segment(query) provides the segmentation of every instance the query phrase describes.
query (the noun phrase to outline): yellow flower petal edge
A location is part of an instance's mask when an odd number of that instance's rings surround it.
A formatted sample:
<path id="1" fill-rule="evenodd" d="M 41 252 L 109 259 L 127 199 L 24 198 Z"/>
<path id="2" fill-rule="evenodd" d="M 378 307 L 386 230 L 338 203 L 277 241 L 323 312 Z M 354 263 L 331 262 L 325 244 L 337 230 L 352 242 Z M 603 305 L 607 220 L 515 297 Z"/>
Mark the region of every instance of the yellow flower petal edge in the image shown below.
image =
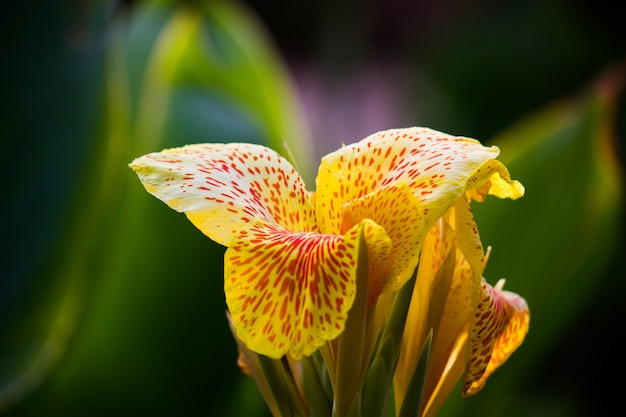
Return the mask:
<path id="1" fill-rule="evenodd" d="M 287 353 L 294 359 L 311 354 L 326 341 L 334 339 L 343 331 L 346 319 L 355 297 L 357 258 L 361 233 L 369 236 L 368 245 L 387 240 L 384 230 L 371 221 L 367 220 L 356 225 L 344 235 L 323 235 L 309 232 L 293 233 L 272 224 L 258 222 L 241 230 L 231 243 L 225 255 L 225 287 L 226 299 L 238 337 L 252 350 L 273 358 L 278 358 Z"/>
<path id="2" fill-rule="evenodd" d="M 381 131 L 367 137 L 359 142 L 345 146 L 327 155 L 322 159 L 316 183 L 317 194 L 316 203 L 319 227 L 323 233 L 336 233 L 341 227 L 341 211 L 336 207 L 344 202 L 360 198 L 383 187 L 404 182 L 427 210 L 431 225 L 466 191 L 487 180 L 491 169 L 485 164 L 499 156 L 498 147 L 486 147 L 473 139 L 453 136 L 427 128 L 414 127 Z M 379 224 L 378 218 L 372 218 Z"/>
<path id="3" fill-rule="evenodd" d="M 474 395 L 480 391 L 488 378 L 512 353 L 523 341 L 528 331 L 529 323 L 529 311 L 525 300 L 517 294 L 501 290 L 499 285 L 492 287 L 483 279 L 481 296 L 470 319 L 469 336 L 469 348 L 467 352 L 466 372 L 462 392 L 464 396 Z"/>
<path id="4" fill-rule="evenodd" d="M 316 231 L 314 210 L 302 179 L 292 165 L 273 150 L 259 145 L 239 143 L 223 144 L 198 144 L 151 153 L 136 159 L 129 165 L 138 175 L 146 190 L 179 212 L 184 212 L 196 227 L 213 240 L 225 247 L 242 226 L 255 220 L 278 224 L 291 230 Z"/>

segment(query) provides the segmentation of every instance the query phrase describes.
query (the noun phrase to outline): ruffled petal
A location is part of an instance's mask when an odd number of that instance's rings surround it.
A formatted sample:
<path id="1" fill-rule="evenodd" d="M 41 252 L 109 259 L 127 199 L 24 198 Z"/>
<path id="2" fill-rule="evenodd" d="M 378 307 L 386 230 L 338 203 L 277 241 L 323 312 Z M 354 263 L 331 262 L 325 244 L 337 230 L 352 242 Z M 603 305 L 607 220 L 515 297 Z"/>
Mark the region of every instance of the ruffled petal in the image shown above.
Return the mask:
<path id="1" fill-rule="evenodd" d="M 485 265 L 485 259 L 482 245 L 474 217 L 468 201 L 462 196 L 455 205 L 454 213 L 458 247 L 471 270 L 465 274 L 471 281 L 471 297 L 465 297 L 466 301 L 471 300 L 472 311 L 469 316 L 468 347 L 466 354 L 466 371 L 463 392 L 466 396 L 473 395 L 481 389 L 489 375 L 506 360 L 511 353 L 521 344 L 528 329 L 529 312 L 525 301 L 516 294 L 493 288 L 482 278 Z"/>
<path id="2" fill-rule="evenodd" d="M 465 378 L 462 390 L 464 396 L 470 396 L 480 392 L 487 379 L 513 352 L 523 341 L 527 333 L 529 325 L 529 311 L 525 300 L 515 293 L 501 290 L 498 285 L 494 288 L 483 280 L 482 285 L 482 293 L 471 317 L 469 331 L 469 347 L 467 355 Z"/>
<path id="3" fill-rule="evenodd" d="M 468 180 L 467 185 L 468 195 L 475 200 L 479 201 L 483 201 L 488 194 L 501 198 L 505 198 L 516 199 L 523 196 L 525 191 L 523 185 L 519 182 L 511 179 L 508 171 L 502 163 L 496 160 L 489 160 L 479 167 Z"/>
<path id="4" fill-rule="evenodd" d="M 138 175 L 146 190 L 179 212 L 184 212 L 196 227 L 219 244 L 228 245 L 232 237 L 242 226 L 255 220 L 276 224 L 293 231 L 316 231 L 314 210 L 302 179 L 289 162 L 271 149 L 256 144 L 228 144 L 200 144 L 171 149 L 145 155 L 132 162 L 130 166 Z"/>
<path id="5" fill-rule="evenodd" d="M 348 230 L 345 235 L 325 235 L 314 233 L 293 233 L 275 225 L 260 221 L 238 232 L 225 254 L 225 286 L 226 300 L 238 337 L 253 351 L 276 359 L 287 353 L 295 359 L 311 354 L 326 341 L 334 339 L 343 331 L 346 319 L 355 297 L 357 259 L 361 233 L 369 236 L 368 243 L 379 240 L 371 237 L 385 231 L 371 222 L 363 222 Z"/>
<path id="6" fill-rule="evenodd" d="M 413 127 L 415 128 L 395 129 L 378 132 L 356 143 L 346 146 L 324 157 L 321 163 L 317 179 L 317 204 L 318 223 L 323 233 L 337 233 L 341 226 L 341 214 L 340 207 L 346 202 L 357 199 L 386 186 L 405 182 L 419 201 L 427 210 L 431 225 L 438 218 L 458 199 L 468 186 L 468 182 L 485 163 L 497 157 L 499 153 L 498 147 L 484 147 L 476 140 L 448 135 L 431 129 Z"/>

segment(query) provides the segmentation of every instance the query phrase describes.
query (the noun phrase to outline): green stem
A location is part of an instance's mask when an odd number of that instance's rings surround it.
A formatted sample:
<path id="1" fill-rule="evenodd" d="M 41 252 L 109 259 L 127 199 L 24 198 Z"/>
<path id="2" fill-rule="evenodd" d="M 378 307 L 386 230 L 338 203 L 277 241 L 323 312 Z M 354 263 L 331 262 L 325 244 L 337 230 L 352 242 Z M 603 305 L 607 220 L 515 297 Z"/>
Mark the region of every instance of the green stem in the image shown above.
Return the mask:
<path id="1" fill-rule="evenodd" d="M 262 369 L 268 385 L 275 399 L 280 412 L 280 417 L 304 417 L 308 416 L 308 412 L 294 381 L 287 363 L 279 359 L 272 359 L 260 354 L 258 356 L 259 363 Z"/>

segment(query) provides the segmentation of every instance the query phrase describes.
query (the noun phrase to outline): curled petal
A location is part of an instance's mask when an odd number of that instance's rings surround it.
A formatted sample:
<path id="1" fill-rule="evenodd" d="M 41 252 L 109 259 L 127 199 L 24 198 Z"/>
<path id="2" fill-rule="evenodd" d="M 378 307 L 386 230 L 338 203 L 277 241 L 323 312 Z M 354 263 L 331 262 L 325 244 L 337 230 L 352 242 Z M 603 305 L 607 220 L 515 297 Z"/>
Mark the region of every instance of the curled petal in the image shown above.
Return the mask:
<path id="1" fill-rule="evenodd" d="M 485 163 L 497 157 L 500 151 L 495 147 L 484 147 L 476 140 L 448 135 L 431 129 L 413 127 L 415 128 L 396 129 L 378 132 L 356 143 L 346 146 L 324 157 L 321 163 L 317 180 L 317 200 L 318 222 L 323 233 L 336 233 L 341 227 L 340 207 L 344 203 L 364 196 L 386 186 L 405 182 L 421 204 L 427 209 L 431 225 L 458 199 L 468 186 L 468 182 Z M 475 181 L 483 181 L 480 175 Z"/>
<path id="2" fill-rule="evenodd" d="M 290 230 L 312 231 L 316 229 L 313 208 L 301 177 L 287 161 L 271 149 L 258 145 L 257 144 L 200 144 L 171 149 L 145 155 L 132 162 L 130 166 L 138 175 L 146 190 L 179 212 L 184 212 L 196 227 L 219 244 L 228 245 L 232 237 L 242 226 L 255 220 L 277 224 Z"/>
<path id="3" fill-rule="evenodd" d="M 478 168 L 469 179 L 467 185 L 468 195 L 472 198 L 478 201 L 483 201 L 488 194 L 501 198 L 505 198 L 516 199 L 524 195 L 525 190 L 522 184 L 517 181 L 511 180 L 509 172 L 503 164 L 496 160 L 489 160 Z"/>
<path id="4" fill-rule="evenodd" d="M 465 378 L 462 390 L 464 396 L 470 396 L 476 394 L 484 385 L 487 379 L 513 352 L 523 341 L 528 330 L 529 322 L 529 311 L 525 300 L 514 293 L 500 290 L 499 286 L 492 287 L 483 280 L 481 296 L 470 319 L 469 336 Z"/>
<path id="5" fill-rule="evenodd" d="M 450 212 L 454 220 L 454 225 L 458 247 L 463 254 L 464 257 L 471 267 L 473 272 L 474 293 L 478 294 L 485 265 L 485 257 L 483 247 L 475 219 L 469 203 L 463 195 L 456 203 L 454 207 Z"/>
<path id="6" fill-rule="evenodd" d="M 361 235 L 364 227 L 371 228 L 366 234 L 385 233 L 381 228 L 370 222 L 356 225 L 344 235 L 323 235 L 315 233 L 293 233 L 275 225 L 259 221 L 247 228 L 240 230 L 231 243 L 225 255 L 225 290 L 227 303 L 238 337 L 253 351 L 276 359 L 287 353 L 295 359 L 311 354 L 326 341 L 334 339 L 343 331 L 346 319 L 355 297 L 357 258 Z"/>

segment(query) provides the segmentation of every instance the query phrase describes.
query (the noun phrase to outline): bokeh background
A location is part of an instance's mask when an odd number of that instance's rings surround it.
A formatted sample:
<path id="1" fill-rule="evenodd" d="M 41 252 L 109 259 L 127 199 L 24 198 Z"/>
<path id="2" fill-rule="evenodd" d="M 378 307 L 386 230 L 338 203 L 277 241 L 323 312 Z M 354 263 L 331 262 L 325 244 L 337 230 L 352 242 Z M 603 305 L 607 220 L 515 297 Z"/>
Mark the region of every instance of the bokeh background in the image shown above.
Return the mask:
<path id="1" fill-rule="evenodd" d="M 0 234 L 4 242 L 0 257 L 0 414 L 13 417 L 66 416 L 268 416 L 254 383 L 238 371 L 236 346 L 227 327 L 221 274 L 223 249 L 209 241 L 184 218 L 147 194 L 127 165 L 136 155 L 195 142 L 247 141 L 282 149 L 286 141 L 311 188 L 320 156 L 340 146 L 386 128 L 422 125 L 500 146 L 504 162 L 527 189 L 526 197 L 516 202 L 489 200 L 474 207 L 483 242 L 494 247 L 485 275 L 492 283 L 506 276 L 506 288 L 525 296 L 531 308 L 531 329 L 525 344 L 490 379 L 481 394 L 468 400 L 454 393 L 442 411 L 442 416 L 590 416 L 620 407 L 622 364 L 619 336 L 625 320 L 621 303 L 626 284 L 623 169 L 626 132 L 626 32 L 617 6 L 595 1 L 363 1 L 137 1 L 42 0 L 6 3 L 0 16 L 0 37 L 3 41 L 1 136 L 3 185 Z"/>

